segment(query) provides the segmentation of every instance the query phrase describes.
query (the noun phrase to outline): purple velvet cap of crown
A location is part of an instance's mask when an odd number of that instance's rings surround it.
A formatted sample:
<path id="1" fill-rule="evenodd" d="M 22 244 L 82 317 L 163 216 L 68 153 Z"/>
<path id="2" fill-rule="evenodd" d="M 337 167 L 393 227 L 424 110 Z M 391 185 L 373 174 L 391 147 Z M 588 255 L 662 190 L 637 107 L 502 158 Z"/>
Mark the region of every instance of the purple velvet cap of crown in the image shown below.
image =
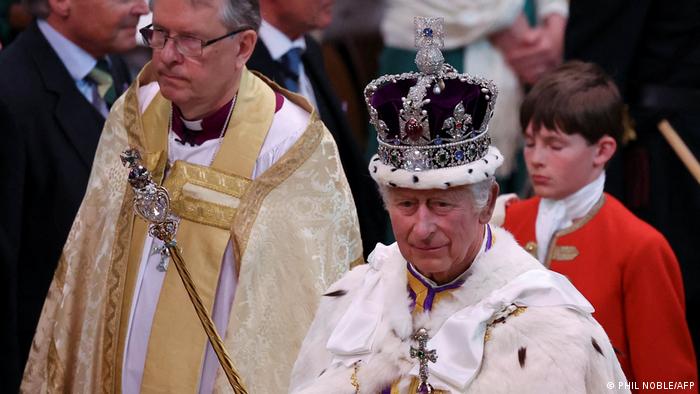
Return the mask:
<path id="1" fill-rule="evenodd" d="M 444 121 L 453 116 L 455 107 L 461 102 L 465 109 L 466 114 L 471 115 L 472 126 L 468 131 L 479 130 L 489 110 L 490 91 L 484 93 L 481 85 L 458 79 L 444 79 L 445 87 L 438 95 L 429 88 L 425 98 L 430 99 L 430 103 L 424 105 L 423 109 L 427 109 L 431 140 L 447 139 L 451 137 L 443 128 Z M 379 119 L 385 123 L 388 128 L 384 142 L 393 143 L 400 138 L 400 126 L 399 122 L 400 112 L 403 107 L 402 97 L 407 97 L 410 88 L 416 84 L 417 78 L 412 78 L 393 81 L 379 86 L 369 100 L 370 105 L 376 109 Z"/>

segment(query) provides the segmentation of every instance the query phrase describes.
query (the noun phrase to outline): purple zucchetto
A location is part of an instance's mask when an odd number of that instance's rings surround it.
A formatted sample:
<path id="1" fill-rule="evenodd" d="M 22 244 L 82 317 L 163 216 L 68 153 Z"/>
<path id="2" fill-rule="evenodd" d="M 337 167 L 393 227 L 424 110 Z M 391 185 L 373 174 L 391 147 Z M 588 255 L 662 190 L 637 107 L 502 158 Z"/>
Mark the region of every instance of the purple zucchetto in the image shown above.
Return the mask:
<path id="1" fill-rule="evenodd" d="M 365 99 L 370 115 L 370 121 L 377 130 L 378 151 L 371 161 L 368 169 L 376 182 L 387 186 L 420 189 L 445 188 L 478 182 L 492 176 L 503 161 L 502 155 L 491 143 L 487 129 L 488 123 L 493 113 L 497 92 L 496 86 L 489 80 L 459 73 L 451 66 L 445 63 L 441 50 L 444 46 L 443 19 L 415 17 L 417 54 L 416 63 L 420 71 L 393 75 L 385 75 L 371 82 L 365 89 Z"/>

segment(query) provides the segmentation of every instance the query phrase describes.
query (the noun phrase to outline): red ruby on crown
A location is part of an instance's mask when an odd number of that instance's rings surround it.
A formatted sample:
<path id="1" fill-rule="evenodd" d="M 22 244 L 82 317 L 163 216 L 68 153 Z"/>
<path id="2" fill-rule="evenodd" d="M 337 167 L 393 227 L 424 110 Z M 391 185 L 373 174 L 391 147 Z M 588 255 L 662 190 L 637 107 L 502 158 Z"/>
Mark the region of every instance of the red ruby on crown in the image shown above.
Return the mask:
<path id="1" fill-rule="evenodd" d="M 414 141 L 418 141 L 421 137 L 423 132 L 423 126 L 414 118 L 410 118 L 407 122 L 405 126 L 405 130 L 406 134 L 410 139 Z"/>

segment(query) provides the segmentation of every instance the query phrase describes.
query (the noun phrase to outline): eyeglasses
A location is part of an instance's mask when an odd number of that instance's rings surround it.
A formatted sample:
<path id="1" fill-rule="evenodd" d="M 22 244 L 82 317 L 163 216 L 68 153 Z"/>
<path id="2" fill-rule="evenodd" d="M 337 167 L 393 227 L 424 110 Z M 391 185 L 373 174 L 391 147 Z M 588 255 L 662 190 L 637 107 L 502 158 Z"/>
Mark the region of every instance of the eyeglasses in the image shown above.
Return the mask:
<path id="1" fill-rule="evenodd" d="M 230 32 L 222 36 L 206 41 L 200 39 L 195 37 L 187 36 L 169 36 L 165 31 L 155 28 L 151 24 L 139 30 L 139 31 L 148 46 L 155 49 L 163 49 L 169 39 L 173 40 L 176 48 L 183 56 L 192 57 L 201 56 L 204 48 L 226 38 L 250 29 L 252 27 L 246 26 Z"/>

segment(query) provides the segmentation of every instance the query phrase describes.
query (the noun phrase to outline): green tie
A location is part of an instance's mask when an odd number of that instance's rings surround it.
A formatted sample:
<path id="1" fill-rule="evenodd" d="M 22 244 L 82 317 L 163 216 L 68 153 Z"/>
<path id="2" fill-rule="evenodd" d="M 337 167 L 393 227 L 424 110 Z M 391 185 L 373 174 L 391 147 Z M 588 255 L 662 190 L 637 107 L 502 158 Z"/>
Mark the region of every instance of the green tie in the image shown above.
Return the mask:
<path id="1" fill-rule="evenodd" d="M 97 86 L 97 90 L 99 95 L 103 100 L 109 109 L 117 98 L 112 77 L 110 73 L 109 65 L 104 58 L 99 60 L 94 68 L 90 72 L 88 76 Z"/>

